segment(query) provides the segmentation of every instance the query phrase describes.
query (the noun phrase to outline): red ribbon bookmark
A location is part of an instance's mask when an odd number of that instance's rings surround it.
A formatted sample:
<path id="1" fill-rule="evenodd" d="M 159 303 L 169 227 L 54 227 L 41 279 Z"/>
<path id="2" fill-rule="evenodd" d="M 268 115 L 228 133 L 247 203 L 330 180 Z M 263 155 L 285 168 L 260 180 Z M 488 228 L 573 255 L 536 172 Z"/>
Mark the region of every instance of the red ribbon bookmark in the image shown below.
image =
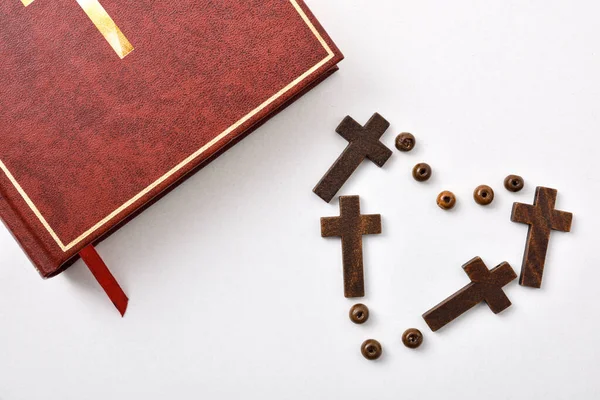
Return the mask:
<path id="1" fill-rule="evenodd" d="M 79 254 L 100 285 L 108 296 L 122 316 L 124 316 L 128 303 L 128 298 L 95 249 L 92 244 L 79 251 Z"/>

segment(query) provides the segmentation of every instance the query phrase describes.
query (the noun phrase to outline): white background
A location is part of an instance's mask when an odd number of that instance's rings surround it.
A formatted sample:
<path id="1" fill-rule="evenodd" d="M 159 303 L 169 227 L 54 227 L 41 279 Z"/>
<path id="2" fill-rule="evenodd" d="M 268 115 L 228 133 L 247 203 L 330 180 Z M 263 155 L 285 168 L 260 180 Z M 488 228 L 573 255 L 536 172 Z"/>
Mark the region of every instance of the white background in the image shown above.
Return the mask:
<path id="1" fill-rule="evenodd" d="M 597 399 L 600 395 L 600 343 L 598 336 L 600 266 L 597 207 L 600 197 L 597 138 L 600 131 L 600 5 L 596 1 L 528 0 L 308 0 L 309 5 L 347 57 L 336 74 L 100 245 L 98 250 L 131 299 L 126 317 L 122 320 L 81 261 L 63 274 L 46 282 L 41 279 L 5 228 L 0 229 L 0 400 L 173 399 Z M 319 217 L 339 214 L 337 199 L 328 205 L 310 191 L 347 143 L 333 130 L 347 113 L 363 124 L 377 110 L 393 124 L 382 139 L 391 149 L 398 132 L 414 132 L 419 144 L 411 154 L 396 152 L 382 170 L 365 161 L 340 193 L 361 195 L 362 212 L 382 214 L 383 234 L 364 238 L 367 296 L 361 300 L 371 308 L 372 317 L 363 327 L 350 323 L 347 313 L 354 301 L 343 298 L 340 240 L 320 238 Z M 504 288 L 514 306 L 496 316 L 483 303 L 437 333 L 429 331 L 420 315 L 469 282 L 460 265 L 479 254 L 490 268 L 506 260 L 519 272 L 528 227 L 509 221 L 512 202 L 532 202 L 536 184 L 559 189 L 557 208 L 575 213 L 572 233 L 552 233 L 542 290 L 519 287 L 516 281 Z M 384 346 L 384 356 L 377 362 L 366 361 L 359 352 L 360 343 L 374 337 Z M 474 204 L 471 194 L 475 186 L 486 183 L 496 190 L 496 201 L 486 208 Z M 399 337 L 410 326 L 424 331 L 426 343 L 416 351 L 404 348 Z M 425 160 L 435 169 L 431 182 L 420 184 L 411 179 L 411 166 Z M 445 188 L 458 195 L 458 207 L 450 213 L 436 208 L 435 196 Z M 509 172 L 523 175 L 526 189 L 515 195 L 504 190 L 502 180 Z"/>

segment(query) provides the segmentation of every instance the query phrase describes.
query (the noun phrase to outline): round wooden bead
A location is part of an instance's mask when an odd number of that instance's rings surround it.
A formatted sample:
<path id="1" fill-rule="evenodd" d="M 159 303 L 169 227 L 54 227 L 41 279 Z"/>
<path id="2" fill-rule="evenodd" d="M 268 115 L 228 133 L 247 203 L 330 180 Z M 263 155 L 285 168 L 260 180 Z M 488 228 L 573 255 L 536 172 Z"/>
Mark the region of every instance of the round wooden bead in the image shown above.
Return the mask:
<path id="1" fill-rule="evenodd" d="M 349 314 L 350 320 L 356 324 L 362 324 L 366 322 L 368 320 L 369 316 L 369 311 L 368 307 L 363 304 L 358 304 L 354 305 L 350 310 Z"/>
<path id="2" fill-rule="evenodd" d="M 422 344 L 423 340 L 423 335 L 418 329 L 412 328 L 407 330 L 406 330 L 402 336 L 402 340 L 404 345 L 409 348 L 413 349 L 417 348 Z"/>
<path id="3" fill-rule="evenodd" d="M 410 151 L 415 147 L 416 141 L 415 136 L 410 133 L 400 133 L 396 138 L 396 139 L 395 143 L 396 147 L 399 151 L 406 152 Z"/>
<path id="4" fill-rule="evenodd" d="M 438 195 L 437 199 L 437 203 L 439 207 L 445 210 L 448 210 L 453 209 L 456 203 L 456 198 L 454 194 L 452 192 L 448 191 L 443 191 Z"/>
<path id="5" fill-rule="evenodd" d="M 361 350 L 364 357 L 369 360 L 375 360 L 379 358 L 382 354 L 382 347 L 380 343 L 376 340 L 372 339 L 369 339 L 362 343 Z"/>
<path id="6" fill-rule="evenodd" d="M 421 182 L 427 181 L 431 177 L 432 173 L 432 170 L 430 166 L 426 163 L 420 163 L 416 165 L 415 165 L 412 172 L 413 178 L 418 181 Z"/>
<path id="7" fill-rule="evenodd" d="M 474 199 L 478 204 L 483 205 L 489 205 L 494 199 L 494 193 L 493 189 L 489 186 L 485 185 L 479 185 L 474 191 L 473 195 Z"/>
<path id="8" fill-rule="evenodd" d="M 518 192 L 523 189 L 524 185 L 524 181 L 522 177 L 517 175 L 510 175 L 505 178 L 504 183 L 505 188 L 509 191 L 514 192 Z"/>

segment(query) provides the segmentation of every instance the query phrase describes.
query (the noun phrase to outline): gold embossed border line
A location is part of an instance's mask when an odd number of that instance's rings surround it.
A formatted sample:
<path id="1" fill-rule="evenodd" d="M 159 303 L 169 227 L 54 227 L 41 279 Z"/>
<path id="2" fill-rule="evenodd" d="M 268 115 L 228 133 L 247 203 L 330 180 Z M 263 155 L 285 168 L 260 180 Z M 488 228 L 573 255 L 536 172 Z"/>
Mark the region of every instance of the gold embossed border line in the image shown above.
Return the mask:
<path id="1" fill-rule="evenodd" d="M 232 134 L 241 126 L 314 73 L 336 56 L 327 43 L 296 0 L 290 0 L 290 2 L 327 53 L 327 56 L 265 101 L 195 152 L 179 163 L 166 173 L 108 215 L 71 242 L 66 244 L 61 240 L 1 159 L 0 160 L 0 168 L 5 174 L 26 203 L 62 251 L 66 252 L 83 241 L 116 217 L 122 212 L 133 205 L 172 176 L 199 157 L 203 153 Z M 97 11 L 101 9 L 108 17 L 115 29 L 119 31 L 120 37 L 113 29 L 113 34 L 129 43 L 104 9 L 97 0 L 76 0 L 80 5 L 97 2 L 97 6 L 90 8 Z M 103 30 L 110 28 L 110 22 L 107 27 L 100 29 L 89 13 L 88 15 L 105 37 Z M 26 7 L 36 0 L 21 0 Z M 119 54 L 112 42 L 107 38 L 112 47 Z M 120 58 L 123 58 L 134 48 L 129 44 L 132 49 Z M 119 46 L 123 46 L 123 42 L 119 42 Z"/>

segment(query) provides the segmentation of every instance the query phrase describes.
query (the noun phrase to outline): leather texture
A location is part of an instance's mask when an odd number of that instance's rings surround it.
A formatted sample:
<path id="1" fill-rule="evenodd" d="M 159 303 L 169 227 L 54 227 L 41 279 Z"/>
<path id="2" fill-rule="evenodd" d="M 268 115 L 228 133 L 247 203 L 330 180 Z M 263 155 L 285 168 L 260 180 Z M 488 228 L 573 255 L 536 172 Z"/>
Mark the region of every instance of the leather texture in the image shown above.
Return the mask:
<path id="1" fill-rule="evenodd" d="M 188 0 L 173 2 L 102 0 L 102 5 L 136 49 L 123 59 L 118 57 L 76 2 L 69 0 L 37 0 L 26 8 L 19 0 L 8 0 L 0 4 L 0 118 L 0 159 L 42 215 L 63 245 L 74 243 L 93 227 L 133 198 L 133 202 L 87 236 L 64 252 L 5 172 L 0 171 L 0 215 L 42 275 L 47 278 L 60 272 L 75 260 L 79 251 L 91 243 L 96 243 L 250 132 L 279 110 L 334 71 L 343 56 L 301 0 L 224 1 Z M 224 137 L 161 181 L 164 175 L 264 103 L 268 103 Z M 310 21 L 318 35 L 313 32 L 302 15 Z"/>

